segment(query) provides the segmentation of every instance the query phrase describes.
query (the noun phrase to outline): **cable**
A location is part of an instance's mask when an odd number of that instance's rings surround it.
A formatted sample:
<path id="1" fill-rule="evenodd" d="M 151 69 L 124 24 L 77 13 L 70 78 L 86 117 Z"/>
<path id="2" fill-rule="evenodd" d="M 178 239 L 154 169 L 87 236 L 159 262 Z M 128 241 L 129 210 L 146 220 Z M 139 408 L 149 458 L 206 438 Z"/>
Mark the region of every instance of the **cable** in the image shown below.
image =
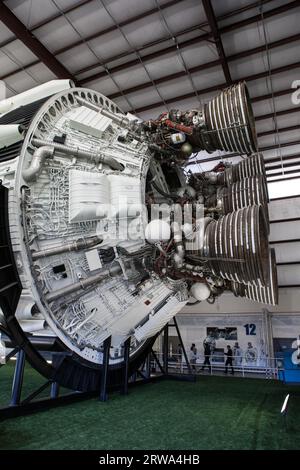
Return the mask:
<path id="1" fill-rule="evenodd" d="M 271 63 L 269 49 L 268 45 L 267 34 L 264 15 L 263 8 L 263 3 L 262 0 L 259 9 L 262 23 L 264 40 L 266 48 L 266 53 L 268 72 L 268 76 L 270 84 L 272 105 L 274 117 L 272 118 L 275 128 L 276 133 L 275 136 L 275 142 L 277 143 L 279 150 L 279 154 L 281 165 L 282 173 L 284 176 L 284 170 L 282 154 L 281 147 L 280 138 L 278 128 L 278 123 L 277 118 L 275 101 L 273 83 L 271 69 Z M 266 81 L 266 85 L 269 91 L 270 91 L 267 80 Z"/>
<path id="2" fill-rule="evenodd" d="M 99 0 L 105 10 L 112 20 L 127 43 L 132 51 L 136 54 L 142 66 L 150 80 L 158 95 L 161 100 L 166 108 L 167 109 L 169 110 L 169 107 L 165 100 L 161 94 L 155 82 L 150 75 L 148 70 L 142 60 L 142 56 L 140 54 L 132 45 L 125 34 L 122 29 L 117 22 L 104 3 L 103 0 Z M 133 111 L 135 110 L 131 108 Z"/>
<path id="3" fill-rule="evenodd" d="M 190 72 L 185 62 L 184 58 L 180 49 L 180 46 L 176 37 L 172 32 L 169 27 L 160 5 L 159 4 L 157 0 L 154 0 L 157 8 L 158 8 L 163 23 L 166 29 L 174 43 L 175 43 L 177 51 L 177 55 L 178 55 L 186 73 L 191 84 L 193 90 L 200 104 L 201 107 L 202 105 L 201 99 L 198 92 L 196 88 Z"/>
<path id="4" fill-rule="evenodd" d="M 163 196 L 167 198 L 174 199 L 172 200 L 176 200 L 180 197 L 174 193 L 167 193 L 160 188 L 155 182 L 156 181 L 151 181 L 150 183 L 156 190 L 157 191 Z"/>
<path id="5" fill-rule="evenodd" d="M 126 100 L 129 106 L 129 109 L 133 109 L 132 105 L 127 97 L 123 92 L 109 70 L 104 64 L 102 59 L 100 58 L 99 57 L 91 47 L 88 42 L 82 36 L 79 31 L 75 28 L 74 24 L 68 19 L 67 14 L 63 12 L 63 11 L 57 4 L 55 0 L 51 0 L 52 2 L 66 20 L 70 25 L 72 28 L 78 35 L 82 41 L 96 58 L 100 65 L 104 67 L 105 71 L 108 75 L 125 100 Z"/>

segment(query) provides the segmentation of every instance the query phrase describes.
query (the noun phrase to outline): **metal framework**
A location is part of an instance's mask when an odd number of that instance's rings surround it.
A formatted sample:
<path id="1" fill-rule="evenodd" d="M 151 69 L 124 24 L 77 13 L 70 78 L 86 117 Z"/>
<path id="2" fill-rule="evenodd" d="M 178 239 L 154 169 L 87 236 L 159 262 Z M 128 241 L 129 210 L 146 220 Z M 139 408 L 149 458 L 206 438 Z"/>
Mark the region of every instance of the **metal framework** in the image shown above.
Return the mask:
<path id="1" fill-rule="evenodd" d="M 76 82 L 75 78 L 55 57 L 25 26 L 11 11 L 2 1 L 0 11 L 0 19 L 5 25 L 9 29 L 14 33 L 16 37 L 22 41 L 40 60 L 42 62 L 59 78 L 63 79 L 67 78 L 71 79 Z"/>
<path id="2" fill-rule="evenodd" d="M 229 85 L 232 83 L 232 79 L 222 42 L 220 33 L 217 22 L 212 5 L 210 0 L 202 0 L 202 2 L 205 12 L 212 34 L 222 67 L 223 72 L 226 80 L 226 84 Z"/>
<path id="3" fill-rule="evenodd" d="M 70 50 L 77 46 L 99 37 L 120 27 L 133 23 L 138 20 L 183 0 L 174 0 L 164 4 L 158 8 L 154 8 L 142 14 L 132 17 L 125 21 L 114 25 L 91 36 L 89 36 L 69 46 L 54 52 L 55 56 Z M 226 58 L 222 57 L 218 60 L 199 65 L 200 70 L 212 67 L 227 61 L 236 60 L 245 56 L 261 52 L 266 49 L 264 45 L 235 54 Z M 259 15 L 255 15 L 245 20 L 239 21 L 220 29 L 216 28 L 216 19 L 214 15 L 214 23 L 215 37 L 220 38 L 220 34 L 238 29 L 246 25 L 254 23 L 259 20 Z M 298 1 L 294 1 L 268 11 L 264 14 L 265 19 L 274 16 L 299 6 Z M 187 47 L 193 44 L 209 40 L 211 33 L 207 32 L 196 37 L 180 43 L 181 48 Z M 176 49 L 176 44 L 150 54 L 143 56 L 143 61 L 151 60 L 156 57 L 160 57 Z M 282 39 L 269 44 L 268 49 L 289 43 L 299 39 L 299 35 L 295 35 Z M 139 59 L 135 59 L 110 69 L 110 73 L 114 73 L 118 71 L 127 69 L 139 63 Z M 91 81 L 105 77 L 107 73 L 106 69 L 93 75 L 77 81 L 82 85 Z M 105 63 L 99 63 L 99 61 L 93 66 L 77 71 L 75 75 L 85 72 L 93 67 L 98 67 L 102 65 L 106 68 L 110 62 L 125 55 L 124 54 L 106 59 Z M 69 9 L 64 10 L 63 13 L 66 14 L 75 9 L 89 2 L 85 1 Z M 18 69 L 13 72 L 1 77 L 1 79 L 5 79 L 23 69 Z M 191 28 L 176 34 L 176 40 L 180 35 L 185 34 L 195 28 Z M 197 24 L 197 29 L 201 29 L 209 24 L 207 23 Z M 34 61 L 23 68 L 25 69 L 37 64 L 39 61 Z M 39 27 L 48 23 L 53 20 L 51 19 L 38 25 L 33 31 Z M 230 12 L 237 15 L 241 9 Z M 153 46 L 153 41 L 150 45 L 143 45 L 143 49 L 147 47 Z M 124 90 L 124 93 L 138 90 L 129 89 L 130 91 Z M 0 45 L 1 46 L 9 44 L 9 41 Z M 254 6 L 262 2 L 254 2 Z M 52 19 L 56 19 L 59 15 L 57 15 Z M 164 41 L 168 40 L 170 38 L 165 38 Z M 225 15 L 218 19 L 223 19 Z M 134 51 L 129 51 L 126 55 Z M 113 99 L 117 96 L 113 94 Z M 148 86 L 152 85 L 151 81 Z M 189 70 L 190 74 L 193 71 Z"/>
<path id="4" fill-rule="evenodd" d="M 36 55 L 37 60 L 2 76 L 0 80 L 4 80 L 23 70 L 29 69 L 40 62 L 44 63 L 58 78 L 69 78 L 81 85 L 109 76 L 116 85 L 113 74 L 120 71 L 125 71 L 141 63 L 149 77 L 149 81 L 124 89 L 117 86 L 117 92 L 110 94 L 109 99 L 124 97 L 130 105 L 127 95 L 154 87 L 161 100 L 129 111 L 136 113 L 142 113 L 162 106 L 166 107 L 176 102 L 210 93 L 217 91 L 232 82 L 229 63 L 242 58 L 295 42 L 300 40 L 300 33 L 294 34 L 266 44 L 226 56 L 222 42 L 222 35 L 245 27 L 261 20 L 261 14 L 256 14 L 222 27 L 217 26 L 219 21 L 235 16 L 250 9 L 270 2 L 270 0 L 254 2 L 244 7 L 239 8 L 217 17 L 214 12 L 211 0 L 202 0 L 203 7 L 208 20 L 189 28 L 183 29 L 174 35 L 172 34 L 143 45 L 137 49 L 130 47 L 128 51 L 108 58 L 104 61 L 98 60 L 93 64 L 76 71 L 72 75 L 57 58 L 58 55 L 73 50 L 77 47 L 99 38 L 111 32 L 119 30 L 123 36 L 122 27 L 129 25 L 156 13 L 160 13 L 164 22 L 162 11 L 179 3 L 184 3 L 185 0 L 171 0 L 161 5 L 157 3 L 153 8 L 128 18 L 121 22 L 117 22 L 109 12 L 113 22 L 110 26 L 80 39 L 68 46 L 64 46 L 52 53 L 34 36 L 34 32 L 60 17 L 68 14 L 89 4 L 93 0 L 82 0 L 73 5 L 62 9 L 46 20 L 42 20 L 31 29 L 27 29 L 23 23 L 17 18 L 5 4 L 1 1 L 0 20 Z M 218 54 L 218 58 L 208 62 L 189 67 L 184 64 L 183 70 L 154 79 L 148 73 L 144 63 L 176 51 L 181 55 L 181 50 L 195 44 L 209 41 L 215 44 Z M 224 83 L 197 90 L 193 83 L 193 74 L 215 67 L 221 65 L 225 79 Z M 186 77 L 190 79 L 193 91 L 166 99 L 160 95 L 159 85 Z M 300 68 L 300 61 L 289 64 L 239 78 L 239 80 L 253 81 Z M 264 12 L 264 19 L 268 19 L 299 7 L 299 0 L 293 0 Z M 253 102 L 258 102 L 292 93 L 289 88 L 251 98 Z M 299 130 L 300 125 L 293 125 L 273 130 L 258 132 L 258 137 Z M 121 58 L 125 58 L 132 53 L 136 54 L 136 58 L 108 68 L 109 64 Z M 147 53 L 147 48 L 170 41 L 171 38 L 174 43 L 153 52 Z M 284 116 L 299 111 L 299 107 L 294 107 L 276 112 L 276 116 Z M 274 113 L 255 116 L 256 122 L 274 118 Z M 79 79 L 80 75 L 100 67 L 104 69 L 86 77 Z M 179 42 L 179 38 L 194 31 L 200 31 L 197 35 Z M 15 40 L 11 39 L 0 43 L 0 48 L 8 45 Z M 280 143 L 281 147 L 298 144 L 298 142 Z M 259 150 L 270 150 L 277 145 L 262 148 Z M 269 176 L 278 176 L 283 173 L 277 173 Z M 285 173 L 290 174 L 296 172 L 290 171 Z"/>
<path id="5" fill-rule="evenodd" d="M 124 354 L 123 377 L 121 385 L 117 388 L 108 386 L 108 377 L 110 372 L 109 365 L 109 354 L 111 343 L 111 336 L 104 341 L 104 347 L 103 362 L 104 372 L 101 376 L 100 388 L 98 392 L 82 392 L 72 391 L 60 396 L 59 383 L 49 380 L 45 381 L 44 383 L 25 398 L 22 398 L 23 383 L 26 378 L 26 354 L 24 350 L 18 347 L 13 348 L 6 356 L 5 362 L 16 356 L 14 372 L 13 376 L 11 397 L 8 407 L 0 408 L 0 421 L 4 419 L 30 414 L 55 407 L 69 404 L 87 399 L 98 397 L 99 401 L 104 402 L 108 400 L 110 391 L 118 391 L 122 395 L 127 395 L 130 387 L 140 384 L 145 384 L 156 380 L 169 379 L 181 380 L 194 382 L 197 378 L 193 373 L 182 339 L 179 327 L 176 319 L 174 316 L 173 323 L 167 324 L 159 334 L 162 335 L 163 361 L 161 362 L 154 350 L 151 348 L 144 362 L 139 370 L 131 376 L 129 374 L 129 363 L 130 337 L 124 344 L 125 350 Z M 182 346 L 182 350 L 187 367 L 187 373 L 173 374 L 169 373 L 168 366 L 168 341 L 170 328 L 175 328 L 179 341 Z M 62 357 L 67 354 L 63 352 L 51 352 L 52 361 L 61 361 Z M 50 394 L 48 398 L 36 399 L 41 393 L 50 388 Z M 160 372 L 151 373 L 152 369 L 156 371 L 157 366 Z M 0 369 L 6 365 L 0 364 Z"/>

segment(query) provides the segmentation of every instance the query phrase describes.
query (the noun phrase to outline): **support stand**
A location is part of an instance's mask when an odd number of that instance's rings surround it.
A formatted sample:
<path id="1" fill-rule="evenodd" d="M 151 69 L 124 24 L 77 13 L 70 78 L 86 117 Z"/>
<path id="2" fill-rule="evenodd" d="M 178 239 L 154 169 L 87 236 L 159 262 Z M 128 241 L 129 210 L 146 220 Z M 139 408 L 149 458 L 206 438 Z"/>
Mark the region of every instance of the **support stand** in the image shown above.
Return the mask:
<path id="1" fill-rule="evenodd" d="M 126 395 L 128 394 L 128 390 L 129 370 L 129 363 L 130 349 L 131 339 L 130 337 L 125 341 L 124 346 L 124 364 L 123 379 L 123 383 L 121 389 L 121 393 L 122 395 Z"/>
<path id="2" fill-rule="evenodd" d="M 152 355 L 148 354 L 145 362 L 145 375 L 146 379 L 149 379 L 151 375 L 151 356 Z"/>
<path id="3" fill-rule="evenodd" d="M 163 334 L 163 365 L 165 374 L 168 375 L 168 359 L 169 343 L 168 345 L 169 339 L 169 324 L 168 324 L 164 327 Z"/>
<path id="4" fill-rule="evenodd" d="M 26 378 L 25 367 L 25 352 L 18 347 L 14 348 L 6 357 L 6 361 L 17 355 L 13 379 L 11 399 L 8 407 L 0 409 L 0 421 L 4 419 L 20 416 L 80 401 L 98 396 L 99 400 L 103 402 L 108 400 L 109 356 L 110 358 L 111 336 L 104 341 L 103 348 L 103 366 L 101 375 L 100 390 L 95 392 L 83 392 L 73 391 L 61 396 L 59 394 L 60 388 L 57 382 L 49 380 L 46 382 L 24 399 L 22 399 L 22 390 L 23 382 Z M 163 358 L 162 363 L 153 348 L 149 351 L 142 366 L 130 376 L 130 347 L 131 343 L 129 337 L 124 344 L 124 357 L 122 383 L 119 387 L 110 388 L 109 390 L 118 390 L 123 395 L 128 394 L 129 387 L 165 379 L 195 381 L 196 376 L 192 374 L 191 367 L 183 344 L 179 328 L 175 317 L 174 323 L 166 325 L 160 333 L 163 335 Z M 185 360 L 188 373 L 170 373 L 168 350 L 169 328 L 175 327 Z M 56 352 L 52 354 L 52 362 L 61 361 L 67 353 Z M 35 399 L 48 388 L 50 388 L 49 398 Z M 153 364 L 158 365 L 159 373 L 152 373 Z M 0 364 L 2 367 L 6 364 Z"/>
<path id="5" fill-rule="evenodd" d="M 79 393 L 73 391 L 62 396 L 59 396 L 59 385 L 55 382 L 47 381 L 37 389 L 30 394 L 26 398 L 22 399 L 22 393 L 23 383 L 26 378 L 26 367 L 25 354 L 23 350 L 19 348 L 14 348 L 6 357 L 6 361 L 7 361 L 16 355 L 15 367 L 13 377 L 12 390 L 10 402 L 8 407 L 0 409 L 0 421 L 4 419 L 25 415 L 63 405 L 95 396 L 95 393 Z M 49 387 L 50 387 L 50 398 L 36 399 L 39 395 Z M 57 360 L 57 353 L 53 353 L 52 359 L 53 361 Z M 7 367 L 6 364 L 0 364 L 1 367 Z"/>
<path id="6" fill-rule="evenodd" d="M 50 395 L 51 399 L 55 399 L 58 398 L 59 394 L 59 386 L 57 382 L 53 382 L 51 385 Z"/>
<path id="7" fill-rule="evenodd" d="M 158 356 L 156 352 L 152 348 L 145 362 L 144 367 L 144 379 L 151 377 L 151 364 L 154 363 L 158 368 L 160 372 L 160 375 L 156 374 L 154 377 L 158 379 L 164 379 L 179 380 L 196 382 L 196 376 L 193 372 L 182 339 L 179 327 L 175 316 L 173 319 L 174 323 L 166 325 L 160 333 L 163 337 L 162 348 L 162 362 L 160 361 Z M 169 328 L 175 327 L 177 335 L 182 348 L 182 351 L 188 373 L 171 373 L 169 363 Z"/>
<path id="8" fill-rule="evenodd" d="M 12 393 L 10 405 L 12 406 L 16 406 L 20 405 L 21 395 L 22 388 L 24 375 L 25 361 L 25 353 L 21 348 L 17 354 L 16 364 L 14 374 L 12 389 Z"/>
<path id="9" fill-rule="evenodd" d="M 104 341 L 103 348 L 104 348 L 103 355 L 103 367 L 101 376 L 100 393 L 100 398 L 99 396 L 100 401 L 106 401 L 108 400 L 107 387 L 109 368 L 109 361 L 111 342 L 111 336 Z"/>
<path id="10" fill-rule="evenodd" d="M 194 381 L 196 377 L 195 374 L 193 374 L 191 366 L 187 355 L 186 350 L 184 346 L 179 328 L 176 318 L 176 317 L 173 318 L 174 322 L 174 325 L 169 325 L 171 326 L 175 326 L 176 330 L 180 343 L 182 347 L 183 352 L 185 359 L 185 360 L 189 373 L 190 374 L 194 377 Z"/>

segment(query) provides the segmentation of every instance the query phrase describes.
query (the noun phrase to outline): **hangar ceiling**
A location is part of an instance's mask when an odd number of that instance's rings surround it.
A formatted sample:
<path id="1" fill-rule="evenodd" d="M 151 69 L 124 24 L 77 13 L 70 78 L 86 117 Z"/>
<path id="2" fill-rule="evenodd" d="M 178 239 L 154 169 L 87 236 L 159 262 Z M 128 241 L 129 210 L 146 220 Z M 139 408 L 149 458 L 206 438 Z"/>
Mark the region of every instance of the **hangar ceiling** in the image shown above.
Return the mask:
<path id="1" fill-rule="evenodd" d="M 236 81 L 246 80 L 249 88 L 254 110 L 259 145 L 266 162 L 268 183 L 285 181 L 293 185 L 300 177 L 300 104 L 292 100 L 293 86 L 299 78 L 300 68 L 299 54 L 300 38 L 300 2 L 281 0 L 222 0 L 59 0 L 1 0 L 0 13 L 0 78 L 7 86 L 7 96 L 11 96 L 55 78 L 71 78 L 76 84 L 99 91 L 115 101 L 123 110 L 132 112 L 144 119 L 157 116 L 162 112 L 174 108 L 189 109 L 208 102 L 219 90 Z M 193 156 L 188 164 L 191 170 L 200 166 L 201 171 L 212 168 L 220 156 L 236 163 L 242 157 L 218 151 L 212 154 L 202 152 Z M 300 260 L 290 260 L 288 251 L 280 254 L 281 285 L 293 284 L 286 276 L 292 262 L 299 264 Z M 294 227 L 285 225 L 287 239 L 293 238 Z M 292 214 L 295 222 L 299 224 L 299 218 Z"/>

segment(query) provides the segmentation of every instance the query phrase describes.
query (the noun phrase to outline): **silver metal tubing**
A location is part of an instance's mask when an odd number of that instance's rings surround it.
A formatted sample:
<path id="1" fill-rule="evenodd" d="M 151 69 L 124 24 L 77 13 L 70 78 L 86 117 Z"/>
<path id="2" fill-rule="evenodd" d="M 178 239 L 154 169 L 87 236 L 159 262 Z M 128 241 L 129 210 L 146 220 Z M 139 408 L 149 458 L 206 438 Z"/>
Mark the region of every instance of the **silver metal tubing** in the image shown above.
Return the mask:
<path id="1" fill-rule="evenodd" d="M 80 104 L 84 106 L 97 112 L 100 112 L 103 116 L 107 117 L 117 124 L 121 127 L 126 128 L 126 129 L 130 127 L 130 122 L 126 117 L 122 117 L 117 115 L 103 107 L 98 106 L 80 97 L 76 96 L 76 101 Z"/>
<path id="2" fill-rule="evenodd" d="M 123 171 L 124 167 L 121 163 L 117 162 L 117 160 L 112 157 L 104 155 L 94 152 L 83 150 L 77 147 L 67 146 L 62 144 L 54 143 L 56 142 L 45 141 L 41 139 L 34 138 L 32 140 L 32 144 L 37 147 L 47 146 L 51 146 L 55 152 L 60 152 L 67 155 L 72 155 L 73 157 L 93 159 L 97 163 L 103 163 L 107 165 L 114 170 Z"/>
<path id="3" fill-rule="evenodd" d="M 67 286 L 52 292 L 48 293 L 45 297 L 48 302 L 51 302 L 60 298 L 61 297 L 66 296 L 81 289 L 84 289 L 92 285 L 100 282 L 109 277 L 116 276 L 122 272 L 120 265 L 115 265 L 105 270 L 98 274 L 90 276 L 80 281 Z"/>
<path id="4" fill-rule="evenodd" d="M 42 170 L 44 162 L 48 158 L 53 158 L 54 154 L 54 148 L 46 144 L 42 144 L 40 147 L 35 150 L 29 167 L 23 170 L 22 174 L 24 181 L 29 182 L 34 181 L 38 177 Z"/>
<path id="5" fill-rule="evenodd" d="M 103 239 L 99 237 L 95 236 L 96 237 L 91 237 L 87 239 L 82 239 L 56 247 L 46 249 L 32 252 L 32 259 L 35 260 L 40 258 L 45 257 L 51 256 L 68 252 L 84 250 L 89 249 L 101 243 L 102 243 Z"/>
<path id="6" fill-rule="evenodd" d="M 108 110 L 104 107 L 97 106 L 89 101 L 80 97 L 76 96 L 76 100 L 79 104 L 84 106 L 92 110 L 97 112 L 110 119 L 114 122 L 119 126 L 129 131 L 129 133 L 135 140 L 142 141 L 142 137 L 135 132 L 136 121 L 131 121 L 127 118 L 123 116 L 120 116 Z M 161 150 L 159 146 L 160 152 Z"/>
<path id="7" fill-rule="evenodd" d="M 176 252 L 174 255 L 174 261 L 177 267 L 180 268 L 183 266 L 183 262 L 185 255 L 185 251 L 183 242 L 182 237 L 182 231 L 178 223 L 177 222 L 173 222 L 172 226 L 173 230 L 173 236 L 175 244 L 175 248 Z"/>

